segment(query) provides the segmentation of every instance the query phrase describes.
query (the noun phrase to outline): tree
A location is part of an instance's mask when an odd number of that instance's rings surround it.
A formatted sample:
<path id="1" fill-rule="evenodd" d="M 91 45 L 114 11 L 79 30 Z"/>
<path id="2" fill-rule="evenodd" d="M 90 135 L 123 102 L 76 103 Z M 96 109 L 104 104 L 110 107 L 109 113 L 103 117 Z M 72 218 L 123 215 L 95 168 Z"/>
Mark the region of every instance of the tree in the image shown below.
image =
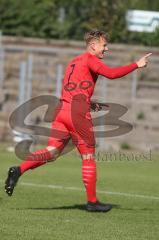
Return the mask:
<path id="1" fill-rule="evenodd" d="M 141 1 L 135 0 L 92 0 L 88 1 L 84 0 L 29 0 L 25 1 L 17 0 L 0 0 L 0 24 L 3 34 L 8 35 L 32 37 L 63 39 L 75 39 L 79 40 L 83 39 L 83 35 L 88 29 L 97 28 L 104 30 L 108 35 L 111 42 L 131 43 L 135 44 L 154 45 L 158 45 L 159 41 L 159 30 L 153 33 L 132 33 L 127 30 L 125 16 L 128 9 L 154 10 L 159 12 L 159 2 L 155 0 L 145 0 Z"/>

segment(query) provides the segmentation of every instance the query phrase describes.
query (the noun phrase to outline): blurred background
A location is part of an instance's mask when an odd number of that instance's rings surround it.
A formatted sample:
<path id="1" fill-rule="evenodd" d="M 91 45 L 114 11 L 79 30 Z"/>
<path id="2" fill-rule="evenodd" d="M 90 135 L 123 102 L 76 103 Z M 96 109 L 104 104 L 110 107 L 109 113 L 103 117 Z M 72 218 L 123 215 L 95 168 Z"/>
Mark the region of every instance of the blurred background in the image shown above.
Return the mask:
<path id="1" fill-rule="evenodd" d="M 117 137 L 101 138 L 97 139 L 98 148 L 102 150 L 112 150 L 117 151 L 122 150 L 155 151 L 159 151 L 159 49 L 159 0 L 145 0 L 141 1 L 137 0 L 92 0 L 88 1 L 84 0 L 28 0 L 23 2 L 20 0 L 0 0 L 0 108 L 0 142 L 7 146 L 11 146 L 25 138 L 31 138 L 35 136 L 33 131 L 32 136 L 28 134 L 23 134 L 15 129 L 11 129 L 9 122 L 10 115 L 20 105 L 31 98 L 41 95 L 49 95 L 60 96 L 61 84 L 66 66 L 71 59 L 85 50 L 85 45 L 83 40 L 83 36 L 86 31 L 95 28 L 103 30 L 107 33 L 109 41 L 109 50 L 104 59 L 105 63 L 112 67 L 114 67 L 127 64 L 137 60 L 148 52 L 153 52 L 148 67 L 134 72 L 120 79 L 113 81 L 100 77 L 96 86 L 95 92 L 92 99 L 97 99 L 101 102 L 116 103 L 127 107 L 128 111 L 121 118 L 133 125 L 133 130 L 126 134 Z M 36 126 L 44 124 L 50 127 L 50 124 L 43 121 L 47 106 L 43 106 L 36 109 L 27 119 L 27 123 L 35 124 Z M 36 135 L 36 144 L 46 144 L 48 140 Z M 111 128 L 109 126 L 103 127 L 103 123 L 101 123 L 101 128 L 106 130 Z"/>

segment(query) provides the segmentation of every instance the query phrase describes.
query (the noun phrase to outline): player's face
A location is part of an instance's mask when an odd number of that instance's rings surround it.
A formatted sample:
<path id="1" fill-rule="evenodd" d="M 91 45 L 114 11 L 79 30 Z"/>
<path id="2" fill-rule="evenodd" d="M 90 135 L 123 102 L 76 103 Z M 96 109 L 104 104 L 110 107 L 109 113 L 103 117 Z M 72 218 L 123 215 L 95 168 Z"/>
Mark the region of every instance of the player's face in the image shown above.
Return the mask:
<path id="1" fill-rule="evenodd" d="M 101 36 L 99 40 L 95 40 L 93 44 L 93 47 L 94 53 L 98 58 L 102 59 L 104 56 L 104 54 L 107 50 L 108 52 L 107 41 L 103 38 Z"/>

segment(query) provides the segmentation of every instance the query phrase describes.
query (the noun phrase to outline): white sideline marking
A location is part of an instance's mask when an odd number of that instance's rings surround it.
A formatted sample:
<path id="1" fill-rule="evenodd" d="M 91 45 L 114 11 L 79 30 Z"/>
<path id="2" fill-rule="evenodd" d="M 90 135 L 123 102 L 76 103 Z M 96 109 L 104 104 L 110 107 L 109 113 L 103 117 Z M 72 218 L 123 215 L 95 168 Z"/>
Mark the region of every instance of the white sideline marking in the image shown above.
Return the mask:
<path id="1" fill-rule="evenodd" d="M 73 186 L 71 187 L 67 187 L 60 185 L 53 185 L 37 184 L 33 183 L 21 182 L 22 183 L 18 183 L 21 185 L 33 187 L 45 188 L 56 189 L 68 190 L 79 191 L 83 191 L 81 192 L 86 191 L 82 188 L 74 187 Z M 112 195 L 116 195 L 128 197 L 135 198 L 141 198 L 155 200 L 159 200 L 159 197 L 150 195 L 135 194 L 120 192 L 114 192 L 99 190 L 97 190 L 97 193 Z M 0 182 L 3 182 L 4 184 L 4 181 L 0 179 Z"/>

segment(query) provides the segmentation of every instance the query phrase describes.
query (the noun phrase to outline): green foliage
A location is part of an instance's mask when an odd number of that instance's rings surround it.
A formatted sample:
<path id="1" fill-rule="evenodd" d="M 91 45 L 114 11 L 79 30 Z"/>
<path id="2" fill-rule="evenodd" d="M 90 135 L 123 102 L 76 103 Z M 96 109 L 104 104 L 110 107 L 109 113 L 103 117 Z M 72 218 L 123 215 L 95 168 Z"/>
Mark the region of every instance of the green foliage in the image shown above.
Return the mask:
<path id="1" fill-rule="evenodd" d="M 41 1 L 33 0 L 28 0 L 23 2 L 23 4 L 21 0 L 0 0 L 0 24 L 3 34 L 12 35 L 28 36 L 37 37 L 56 37 L 55 20 L 57 16 L 56 6 L 54 1 L 50 0 Z"/>
<path id="2" fill-rule="evenodd" d="M 142 44 L 152 46 L 159 45 L 159 28 L 153 33 L 134 33 L 127 31 L 127 28 L 125 19 L 125 15 L 128 9 L 135 9 L 159 11 L 159 1 L 151 0 L 142 0 L 144 1 L 132 0 L 129 1 L 125 0 L 92 0 L 88 1 L 84 0 L 29 0 L 25 1 L 17 0 L 0 0 L 0 28 L 4 35 L 48 38 L 65 39 L 73 39 L 82 40 L 84 32 L 93 28 L 97 28 L 105 30 L 111 42 L 117 42 L 138 44 Z"/>
<path id="3" fill-rule="evenodd" d="M 145 118 L 145 116 L 144 111 L 143 113 L 142 111 L 137 114 L 137 119 L 140 120 L 144 120 Z"/>
<path id="4" fill-rule="evenodd" d="M 120 145 L 121 149 L 126 150 L 130 150 L 131 148 L 131 147 L 127 142 L 123 142 L 122 144 L 121 142 L 121 147 Z"/>

